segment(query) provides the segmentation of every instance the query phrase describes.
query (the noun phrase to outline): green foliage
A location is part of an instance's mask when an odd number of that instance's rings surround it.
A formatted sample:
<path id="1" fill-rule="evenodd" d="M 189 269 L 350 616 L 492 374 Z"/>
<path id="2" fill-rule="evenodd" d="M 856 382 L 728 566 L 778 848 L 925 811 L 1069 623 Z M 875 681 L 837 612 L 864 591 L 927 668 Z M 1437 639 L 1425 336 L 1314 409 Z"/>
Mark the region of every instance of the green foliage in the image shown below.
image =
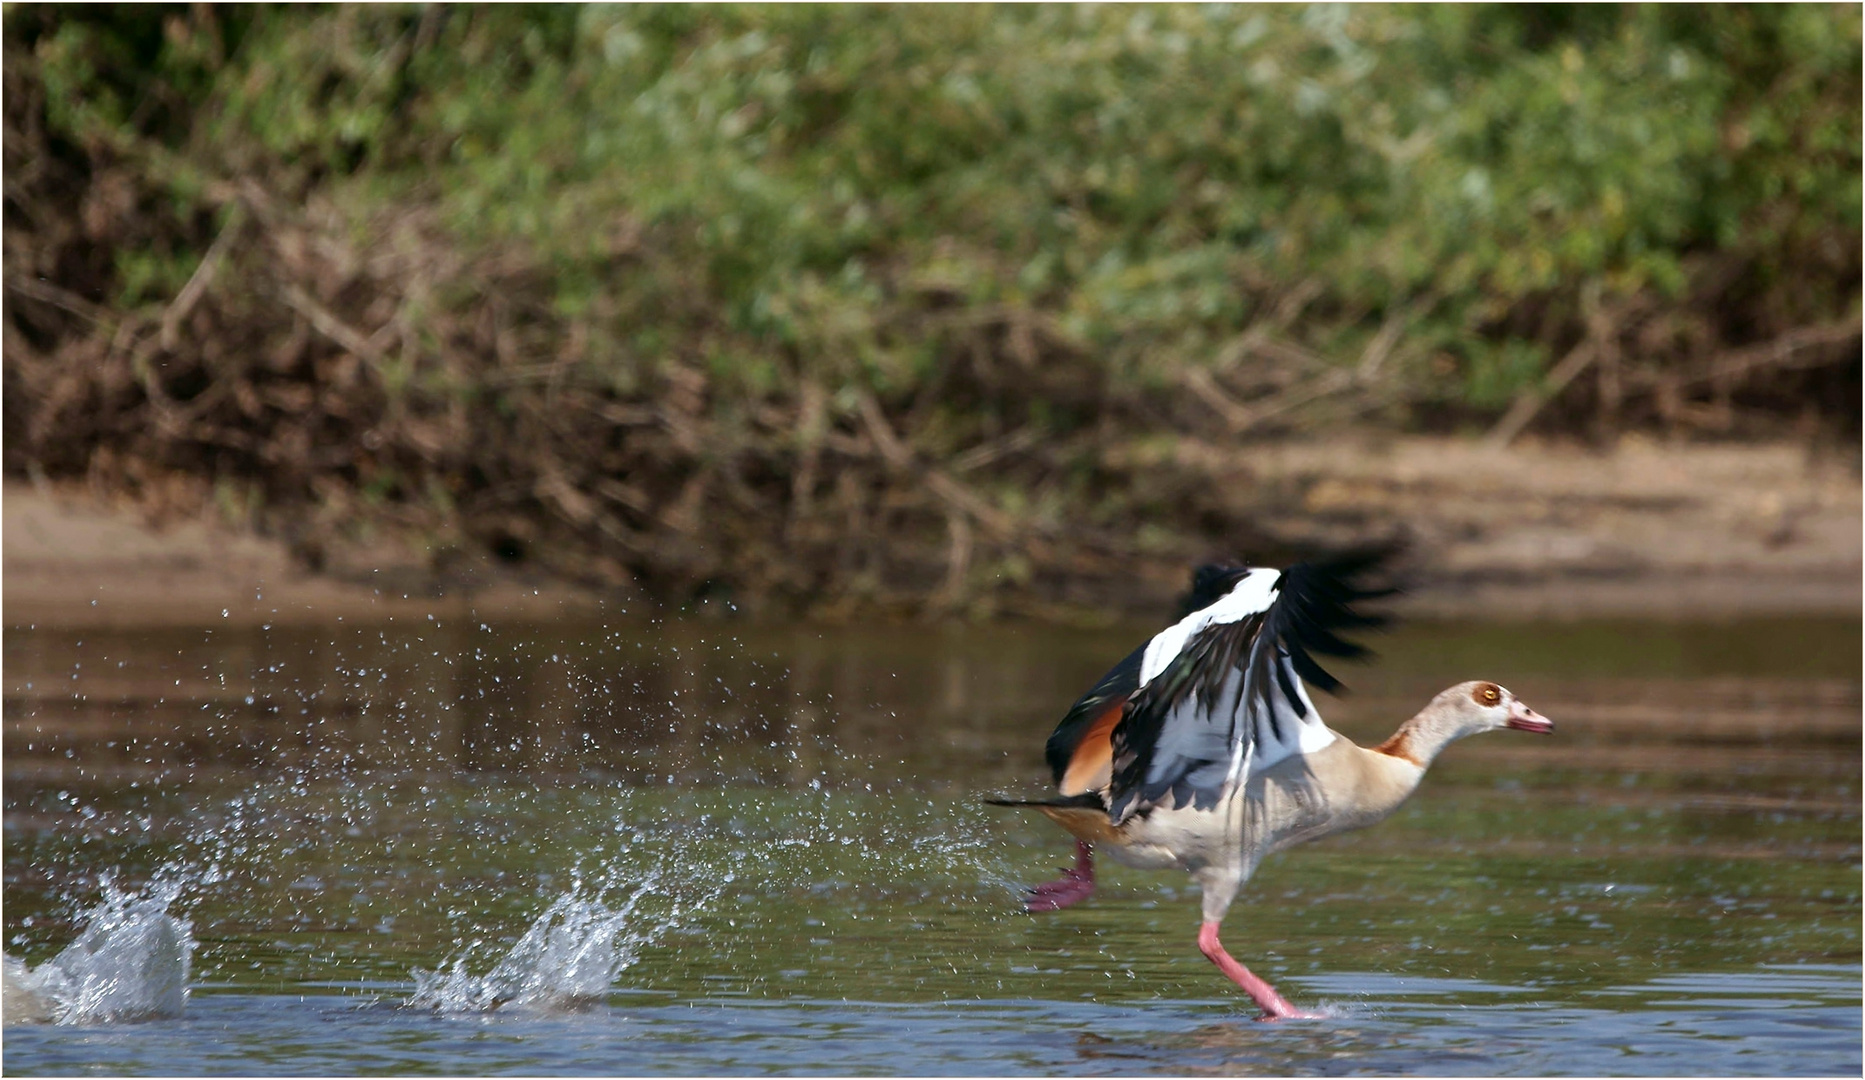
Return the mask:
<path id="1" fill-rule="evenodd" d="M 1111 421 L 1133 435 L 1227 430 L 1187 385 L 1254 404 L 1332 370 L 1396 424 L 1487 422 L 1577 342 L 1625 311 L 1630 393 L 1646 392 L 1645 418 L 1674 421 L 1676 395 L 1657 391 L 1710 352 L 1856 316 L 1860 225 L 1860 15 L 1856 6 L 1207 6 L 373 6 L 207 9 L 11 7 L 5 16 L 9 66 L 42 91 L 49 148 L 99 169 L 125 161 L 163 213 L 112 259 L 111 281 L 85 286 L 132 310 L 171 298 L 212 240 L 231 185 L 249 181 L 385 265 L 424 267 L 398 278 L 403 368 L 392 397 L 439 385 L 517 416 L 525 390 L 473 366 L 570 362 L 575 384 L 622 402 L 664 395 L 670 371 L 704 372 L 707 416 L 745 419 L 825 391 L 826 429 L 860 433 L 863 395 L 872 392 L 915 450 L 938 461 L 1024 425 L 1055 441 Z M 326 289 L 373 333 L 364 297 Z M 430 368 L 467 339 L 479 360 Z M 800 418 L 780 444 L 808 452 Z M 1270 431 L 1306 414 L 1278 407 Z"/>
<path id="2" fill-rule="evenodd" d="M 1326 309 L 1367 336 L 1396 304 L 1429 295 L 1432 325 L 1465 351 L 1511 306 L 1594 278 L 1618 294 L 1684 291 L 1693 254 L 1859 228 L 1859 21 L 1856 9 L 1813 6 L 1556 10 L 1483 7 L 758 7 L 693 9 L 603 5 L 463 9 L 430 16 L 415 8 L 254 9 L 225 65 L 208 77 L 203 33 L 171 33 L 152 49 L 153 13 L 133 11 L 86 25 L 67 21 L 37 44 L 55 125 L 95 135 L 133 124 L 120 71 L 138 72 L 198 118 L 187 151 L 203 163 L 331 188 L 346 201 L 433 199 L 463 244 L 521 244 L 555 271 L 557 311 L 570 317 L 601 309 L 638 332 L 645 307 L 674 320 L 697 300 L 735 330 L 791 348 L 803 363 L 882 382 L 912 378 L 913 365 L 883 331 L 889 305 L 917 285 L 957 287 L 967 303 L 1044 307 L 1118 371 L 1206 363 L 1217 344 L 1261 316 L 1268 282 L 1326 281 Z M 655 229 L 670 258 L 697 278 L 653 282 L 614 264 L 611 235 L 626 222 Z"/>

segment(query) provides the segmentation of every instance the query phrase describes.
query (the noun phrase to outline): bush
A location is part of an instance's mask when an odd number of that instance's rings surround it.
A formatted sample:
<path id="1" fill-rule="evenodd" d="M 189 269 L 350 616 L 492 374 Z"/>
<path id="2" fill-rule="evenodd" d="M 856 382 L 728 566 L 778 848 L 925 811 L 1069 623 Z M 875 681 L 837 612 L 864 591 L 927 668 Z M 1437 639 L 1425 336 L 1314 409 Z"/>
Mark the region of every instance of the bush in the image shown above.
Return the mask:
<path id="1" fill-rule="evenodd" d="M 8 9 L 7 465 L 146 487 L 174 473 L 232 486 L 269 526 L 315 539 L 365 518 L 428 531 L 438 547 L 538 552 L 595 577 L 637 577 L 680 594 L 713 582 L 778 596 L 965 600 L 1061 565 L 1117 566 L 1141 547 L 1140 520 L 1193 536 L 1245 524 L 1208 521 L 1132 448 L 1160 440 L 1264 438 L 1359 419 L 1398 429 L 1542 428 L 1607 437 L 1622 427 L 1754 431 L 1826 397 L 1829 422 L 1857 430 L 1861 22 L 1856 7 L 466 7 Z"/>

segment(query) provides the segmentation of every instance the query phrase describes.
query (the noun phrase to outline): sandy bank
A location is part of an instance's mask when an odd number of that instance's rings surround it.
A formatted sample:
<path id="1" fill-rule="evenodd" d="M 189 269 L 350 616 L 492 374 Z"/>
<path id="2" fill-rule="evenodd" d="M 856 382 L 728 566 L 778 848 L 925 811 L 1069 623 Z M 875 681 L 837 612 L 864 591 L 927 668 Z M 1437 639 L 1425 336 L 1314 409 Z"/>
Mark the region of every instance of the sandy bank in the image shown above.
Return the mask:
<path id="1" fill-rule="evenodd" d="M 292 559 L 283 543 L 198 520 L 154 526 L 130 509 L 112 506 L 71 488 L 49 488 L 9 481 L 0 496 L 0 600 L 6 625 L 117 626 L 317 622 L 337 618 L 381 618 L 476 611 L 543 618 L 597 609 L 597 598 L 560 583 L 530 583 L 509 576 L 442 590 L 405 562 L 386 561 L 375 574 L 350 568 L 341 574 L 314 574 Z"/>
<path id="2" fill-rule="evenodd" d="M 1576 446 L 1527 443 L 1501 450 L 1464 440 L 1408 438 L 1293 445 L 1251 452 L 1239 466 L 1248 479 L 1237 495 L 1279 537 L 1297 545 L 1339 543 L 1401 523 L 1412 540 L 1417 588 L 1408 605 L 1417 613 L 1537 617 L 1638 616 L 1684 618 L 1771 614 L 1858 614 L 1861 594 L 1861 489 L 1857 458 L 1813 453 L 1796 444 L 1687 446 L 1628 437 L 1609 453 Z"/>
<path id="3" fill-rule="evenodd" d="M 1580 447 L 1528 445 L 1497 451 L 1461 439 L 1409 438 L 1243 448 L 1180 444 L 1179 466 L 1202 473 L 1267 534 L 1289 545 L 1337 544 L 1400 527 L 1412 537 L 1414 593 L 1403 602 L 1412 614 L 1498 618 L 1633 616 L 1692 618 L 1771 614 L 1858 614 L 1861 594 L 1861 488 L 1856 462 L 1787 445 L 1669 446 L 1631 439 L 1605 454 Z M 540 619 L 636 606 L 639 599 L 524 577 L 495 567 L 437 583 L 410 557 L 351 555 L 336 573 L 311 573 L 295 563 L 280 543 L 198 520 L 158 527 L 77 491 L 8 482 L 1 499 L 5 619 L 8 624 L 115 625 L 296 621 L 470 611 Z M 1135 568 L 1132 607 L 1144 611 L 1184 580 L 1177 559 Z"/>

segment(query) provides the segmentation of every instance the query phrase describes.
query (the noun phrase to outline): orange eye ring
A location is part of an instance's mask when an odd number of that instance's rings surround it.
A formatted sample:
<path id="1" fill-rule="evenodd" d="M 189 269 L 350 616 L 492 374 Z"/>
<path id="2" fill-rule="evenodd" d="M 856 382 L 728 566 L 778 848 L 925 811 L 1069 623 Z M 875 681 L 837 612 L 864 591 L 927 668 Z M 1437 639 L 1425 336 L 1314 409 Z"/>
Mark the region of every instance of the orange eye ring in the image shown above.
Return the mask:
<path id="1" fill-rule="evenodd" d="M 1485 705 L 1495 705 L 1499 703 L 1501 698 L 1501 689 L 1495 685 L 1486 683 L 1477 688 L 1476 697 L 1479 702 Z"/>

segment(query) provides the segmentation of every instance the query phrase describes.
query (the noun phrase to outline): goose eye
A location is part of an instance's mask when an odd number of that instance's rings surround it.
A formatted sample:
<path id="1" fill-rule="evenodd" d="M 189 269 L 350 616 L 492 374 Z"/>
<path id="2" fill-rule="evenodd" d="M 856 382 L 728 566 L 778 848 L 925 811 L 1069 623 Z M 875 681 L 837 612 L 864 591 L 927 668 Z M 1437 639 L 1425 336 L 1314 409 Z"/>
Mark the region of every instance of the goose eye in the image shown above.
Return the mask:
<path id="1" fill-rule="evenodd" d="M 1475 694 L 1477 700 L 1484 705 L 1494 705 L 1500 702 L 1501 694 L 1500 688 L 1493 684 L 1485 683 L 1478 687 Z"/>

